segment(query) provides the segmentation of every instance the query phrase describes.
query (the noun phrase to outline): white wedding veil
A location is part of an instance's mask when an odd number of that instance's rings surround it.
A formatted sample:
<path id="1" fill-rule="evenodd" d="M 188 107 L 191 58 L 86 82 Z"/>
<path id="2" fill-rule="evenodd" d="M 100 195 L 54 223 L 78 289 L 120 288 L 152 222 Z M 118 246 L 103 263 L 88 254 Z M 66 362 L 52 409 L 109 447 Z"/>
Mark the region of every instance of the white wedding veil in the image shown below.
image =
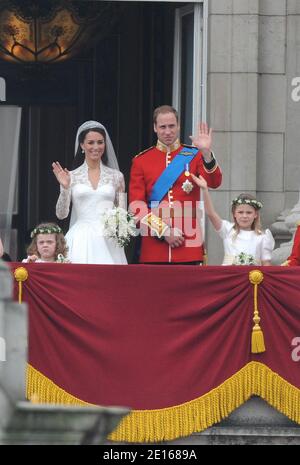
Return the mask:
<path id="1" fill-rule="evenodd" d="M 79 144 L 79 135 L 84 131 L 94 128 L 100 128 L 104 130 L 105 131 L 106 139 L 106 145 L 107 165 L 108 167 L 119 170 L 119 167 L 117 159 L 114 148 L 109 135 L 105 127 L 100 123 L 96 121 L 91 120 L 85 122 L 78 128 L 75 141 L 75 157 L 77 152 Z"/>
<path id="2" fill-rule="evenodd" d="M 108 133 L 105 127 L 100 123 L 96 121 L 91 120 L 85 122 L 78 128 L 75 141 L 75 152 L 74 157 L 75 157 L 78 149 L 79 143 L 79 135 L 84 131 L 94 128 L 100 128 L 105 131 L 106 139 L 106 148 L 107 162 L 107 166 L 114 169 L 119 170 L 119 166 L 112 142 Z M 69 229 L 76 222 L 77 216 L 75 211 L 72 206 L 70 222 Z"/>

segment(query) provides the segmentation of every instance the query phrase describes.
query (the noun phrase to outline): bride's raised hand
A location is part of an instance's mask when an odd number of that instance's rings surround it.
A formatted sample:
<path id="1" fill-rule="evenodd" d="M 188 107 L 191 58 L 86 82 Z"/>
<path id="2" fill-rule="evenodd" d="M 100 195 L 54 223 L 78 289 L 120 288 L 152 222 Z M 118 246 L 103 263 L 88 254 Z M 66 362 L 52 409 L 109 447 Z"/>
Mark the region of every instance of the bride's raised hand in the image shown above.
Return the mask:
<path id="1" fill-rule="evenodd" d="M 69 171 L 65 168 L 64 170 L 62 167 L 59 162 L 53 162 L 52 165 L 53 172 L 60 185 L 66 189 L 70 188 L 71 178 Z"/>

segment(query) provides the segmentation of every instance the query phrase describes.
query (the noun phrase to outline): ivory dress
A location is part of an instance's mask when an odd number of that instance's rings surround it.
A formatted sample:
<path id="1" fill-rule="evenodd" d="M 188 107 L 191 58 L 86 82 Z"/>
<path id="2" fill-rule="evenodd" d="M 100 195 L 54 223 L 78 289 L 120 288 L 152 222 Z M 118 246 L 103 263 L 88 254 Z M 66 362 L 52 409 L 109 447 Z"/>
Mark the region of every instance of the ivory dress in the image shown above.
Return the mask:
<path id="1" fill-rule="evenodd" d="M 70 172 L 71 178 L 71 183 L 69 188 L 65 189 L 61 186 L 60 195 L 57 202 L 56 209 L 56 214 L 59 219 L 64 219 L 69 215 L 71 201 L 72 203 L 72 210 L 70 228 L 65 237 L 69 248 L 68 257 L 71 263 L 92 264 L 127 264 L 127 260 L 123 248 L 117 245 L 114 239 L 108 238 L 103 235 L 103 220 L 102 215 L 105 210 L 118 206 L 125 208 L 124 196 L 125 186 L 123 174 L 117 170 L 108 167 L 101 162 L 100 180 L 96 189 L 94 189 L 88 177 L 88 166 L 85 161 L 81 166 Z"/>
<path id="2" fill-rule="evenodd" d="M 273 251 L 275 243 L 274 239 L 270 230 L 266 229 L 262 234 L 257 234 L 254 230 L 248 231 L 241 230 L 237 236 L 234 227 L 234 223 L 231 223 L 225 220 L 222 220 L 222 224 L 220 230 L 216 231 L 223 240 L 224 250 L 224 257 L 222 265 L 232 265 L 234 258 L 242 252 L 251 255 L 255 258 L 256 264 L 260 265 L 262 261 L 271 260 L 272 251 Z"/>

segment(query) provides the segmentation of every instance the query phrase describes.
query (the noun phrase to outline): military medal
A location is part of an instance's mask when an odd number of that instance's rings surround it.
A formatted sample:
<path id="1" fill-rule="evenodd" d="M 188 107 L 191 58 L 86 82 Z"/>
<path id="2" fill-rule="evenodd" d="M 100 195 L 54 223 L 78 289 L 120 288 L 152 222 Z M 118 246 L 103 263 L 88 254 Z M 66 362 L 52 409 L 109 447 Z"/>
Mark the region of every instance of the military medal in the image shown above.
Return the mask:
<path id="1" fill-rule="evenodd" d="M 192 191 L 194 187 L 192 183 L 187 179 L 182 185 L 182 187 L 183 191 L 187 193 L 188 194 Z"/>
<path id="2" fill-rule="evenodd" d="M 187 178 L 190 174 L 189 169 L 189 163 L 186 163 L 185 168 L 185 173 L 184 173 Z"/>
<path id="3" fill-rule="evenodd" d="M 182 185 L 182 190 L 188 194 L 192 191 L 194 186 L 193 185 L 187 178 Z M 190 176 L 189 165 L 189 163 L 186 163 L 185 166 L 185 170 L 184 174 L 186 177 Z"/>

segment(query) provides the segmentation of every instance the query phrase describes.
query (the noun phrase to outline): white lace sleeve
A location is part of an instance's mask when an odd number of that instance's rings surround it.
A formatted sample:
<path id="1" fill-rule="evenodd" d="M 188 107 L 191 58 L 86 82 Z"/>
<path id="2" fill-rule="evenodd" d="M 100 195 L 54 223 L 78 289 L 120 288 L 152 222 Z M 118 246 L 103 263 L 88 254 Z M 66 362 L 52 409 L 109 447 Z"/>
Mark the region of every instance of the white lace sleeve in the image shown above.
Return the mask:
<path id="1" fill-rule="evenodd" d="M 275 242 L 272 234 L 270 230 L 266 228 L 262 242 L 262 248 L 261 259 L 265 261 L 266 260 L 271 260 L 272 256 L 272 252 L 274 248 L 275 244 Z"/>
<path id="2" fill-rule="evenodd" d="M 116 206 L 123 207 L 121 208 L 127 209 L 127 196 L 125 192 L 125 182 L 123 174 L 120 172 L 118 172 L 118 175 L 116 193 L 115 202 Z"/>
<path id="3" fill-rule="evenodd" d="M 60 193 L 56 206 L 56 215 L 58 219 L 63 219 L 67 217 L 69 213 L 70 209 L 71 195 L 71 186 L 67 189 L 66 189 L 61 186 L 60 187 Z"/>

